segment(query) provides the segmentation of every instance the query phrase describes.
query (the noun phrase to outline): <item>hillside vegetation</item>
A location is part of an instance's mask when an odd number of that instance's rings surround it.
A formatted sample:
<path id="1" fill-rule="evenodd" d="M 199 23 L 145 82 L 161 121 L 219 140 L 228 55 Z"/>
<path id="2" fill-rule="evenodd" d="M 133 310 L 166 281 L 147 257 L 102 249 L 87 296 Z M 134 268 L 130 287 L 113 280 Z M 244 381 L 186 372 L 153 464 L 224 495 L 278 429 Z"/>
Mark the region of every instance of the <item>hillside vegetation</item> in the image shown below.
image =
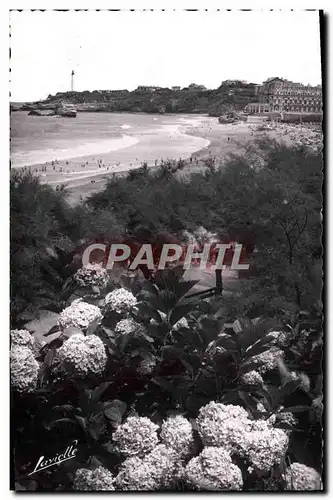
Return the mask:
<path id="1" fill-rule="evenodd" d="M 136 90 L 131 92 L 125 91 L 116 91 L 112 93 L 97 91 L 72 92 L 58 93 L 53 96 L 51 95 L 44 101 L 24 105 L 21 109 L 54 109 L 64 102 L 76 104 L 78 111 L 134 112 L 157 113 L 207 113 L 211 116 L 219 116 L 228 111 L 241 111 L 249 103 L 255 101 L 255 84 L 239 82 L 231 85 L 224 83 L 215 90 L 202 90 L 192 89 L 172 90 L 168 88 L 159 89 L 152 93 Z"/>

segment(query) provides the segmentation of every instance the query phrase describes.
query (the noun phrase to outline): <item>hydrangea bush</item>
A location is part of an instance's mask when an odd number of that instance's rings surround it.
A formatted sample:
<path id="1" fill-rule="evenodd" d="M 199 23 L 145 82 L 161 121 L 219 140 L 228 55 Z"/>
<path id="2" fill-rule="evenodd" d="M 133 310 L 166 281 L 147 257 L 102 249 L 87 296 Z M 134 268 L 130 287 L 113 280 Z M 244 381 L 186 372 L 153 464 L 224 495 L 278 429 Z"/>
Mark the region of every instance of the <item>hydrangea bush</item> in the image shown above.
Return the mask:
<path id="1" fill-rule="evenodd" d="M 16 411 L 15 447 L 19 455 L 21 441 L 27 450 L 32 439 L 51 440 L 58 435 L 53 447 L 60 452 L 67 447 L 68 438 L 77 439 L 80 457 L 68 461 L 68 472 L 59 472 L 53 489 L 60 487 L 72 491 L 196 491 L 320 490 L 320 458 L 315 462 L 298 454 L 297 440 L 307 438 L 313 447 L 317 441 L 322 408 L 320 379 L 310 371 L 305 363 L 294 364 L 300 342 L 297 330 L 291 325 L 277 325 L 268 320 L 240 318 L 230 325 L 216 314 L 220 307 L 219 301 L 183 301 L 184 294 L 192 287 L 168 271 L 153 284 L 146 281 L 110 290 L 110 282 L 103 288 L 100 275 L 87 268 L 77 273 L 75 278 L 80 286 L 87 277 L 86 283 L 100 288 L 98 297 L 86 295 L 66 302 L 58 318 L 58 324 L 45 333 L 45 343 L 36 350 L 36 338 L 26 329 L 11 330 L 11 383 Z M 40 478 L 36 480 L 38 490 L 48 489 Z M 305 337 L 307 342 L 313 342 L 313 333 Z M 25 474 L 18 464 L 20 476 Z"/>

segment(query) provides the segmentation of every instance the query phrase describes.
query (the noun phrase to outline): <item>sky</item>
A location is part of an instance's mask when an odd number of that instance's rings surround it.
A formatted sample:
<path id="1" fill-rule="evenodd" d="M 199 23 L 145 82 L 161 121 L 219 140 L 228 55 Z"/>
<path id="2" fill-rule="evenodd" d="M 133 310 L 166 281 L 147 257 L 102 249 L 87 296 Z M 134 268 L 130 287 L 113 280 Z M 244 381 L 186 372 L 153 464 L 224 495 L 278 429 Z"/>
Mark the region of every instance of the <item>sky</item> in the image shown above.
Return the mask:
<path id="1" fill-rule="evenodd" d="M 11 102 L 32 101 L 46 98 L 50 94 L 70 90 L 71 80 L 71 70 L 75 71 L 74 90 L 123 89 L 133 90 L 139 85 L 153 85 L 168 87 L 176 85 L 187 86 L 191 83 L 203 84 L 208 88 L 217 88 L 225 79 L 238 79 L 258 83 L 275 76 L 306 84 L 316 85 L 321 83 L 319 16 L 317 11 L 286 10 L 264 11 L 207 11 L 188 12 L 180 10 L 160 11 L 92 11 L 44 12 L 27 10 L 22 12 L 12 11 L 10 17 L 10 44 L 11 48 L 10 71 Z"/>

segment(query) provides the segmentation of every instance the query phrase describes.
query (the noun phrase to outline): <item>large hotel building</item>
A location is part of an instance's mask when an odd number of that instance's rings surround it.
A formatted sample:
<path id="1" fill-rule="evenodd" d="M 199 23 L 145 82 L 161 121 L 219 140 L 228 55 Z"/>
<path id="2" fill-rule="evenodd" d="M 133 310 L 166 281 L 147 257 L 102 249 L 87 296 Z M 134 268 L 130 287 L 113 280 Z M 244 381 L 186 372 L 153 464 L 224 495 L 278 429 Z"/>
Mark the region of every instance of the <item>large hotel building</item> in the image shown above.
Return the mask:
<path id="1" fill-rule="evenodd" d="M 322 88 L 320 85 L 316 86 L 304 85 L 299 83 L 295 83 L 278 77 L 274 77 L 266 80 L 262 85 L 257 87 L 258 102 L 246 105 L 246 111 L 251 114 L 258 113 L 281 112 L 322 113 Z"/>

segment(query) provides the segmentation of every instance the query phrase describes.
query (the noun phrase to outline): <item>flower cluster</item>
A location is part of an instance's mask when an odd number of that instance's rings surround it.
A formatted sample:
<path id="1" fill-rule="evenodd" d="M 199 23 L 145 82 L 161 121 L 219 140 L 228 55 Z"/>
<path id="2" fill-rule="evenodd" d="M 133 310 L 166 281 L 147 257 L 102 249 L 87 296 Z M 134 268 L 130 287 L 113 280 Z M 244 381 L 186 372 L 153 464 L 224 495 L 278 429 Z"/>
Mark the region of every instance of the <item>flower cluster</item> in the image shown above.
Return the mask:
<path id="1" fill-rule="evenodd" d="M 11 342 L 12 346 L 23 346 L 31 349 L 35 357 L 38 357 L 42 348 L 46 343 L 46 342 L 37 339 L 27 330 L 21 329 L 23 330 L 11 330 Z"/>
<path id="2" fill-rule="evenodd" d="M 101 288 L 105 288 L 109 281 L 109 278 L 107 270 L 103 268 L 100 264 L 88 264 L 87 266 L 83 267 L 76 272 L 74 276 L 75 281 L 82 287 L 88 287 L 95 286 Z"/>
<path id="3" fill-rule="evenodd" d="M 86 329 L 92 323 L 101 321 L 103 316 L 99 307 L 93 305 L 85 302 L 80 298 L 73 301 L 71 305 L 63 310 L 60 314 L 59 323 L 63 328 L 70 327 L 75 327 L 81 329 Z"/>
<path id="4" fill-rule="evenodd" d="M 126 318 L 121 320 L 116 324 L 115 329 L 115 333 L 122 335 L 125 335 L 133 333 L 139 330 L 140 329 L 140 325 L 131 318 Z"/>
<path id="5" fill-rule="evenodd" d="M 246 458 L 251 463 L 250 467 L 260 473 L 269 471 L 275 465 L 281 462 L 285 455 L 289 441 L 289 433 L 272 426 L 273 422 L 264 420 L 250 420 L 246 411 L 239 406 L 227 405 L 212 402 L 200 409 L 197 421 L 198 431 L 204 445 L 211 446 L 223 447 L 227 452 L 237 454 Z"/>
<path id="6" fill-rule="evenodd" d="M 16 345 L 17 346 L 24 346 L 29 348 L 32 350 L 34 346 L 35 340 L 28 330 L 20 329 L 22 330 L 11 330 L 11 342 L 12 346 Z"/>
<path id="7" fill-rule="evenodd" d="M 119 288 L 114 290 L 106 295 L 105 300 L 105 304 L 107 309 L 116 312 L 120 314 L 129 312 L 137 303 L 137 300 L 133 294 L 127 290 L 123 288 Z"/>
<path id="8" fill-rule="evenodd" d="M 188 483 L 197 490 L 216 491 L 241 490 L 243 485 L 243 480 L 241 470 L 233 463 L 229 454 L 223 447 L 206 447 L 199 456 L 192 458 L 188 463 L 185 469 L 185 478 Z"/>
<path id="9" fill-rule="evenodd" d="M 211 402 L 209 404 L 201 408 L 196 421 L 200 437 L 205 446 L 223 446 L 227 451 L 234 452 L 238 450 L 240 442 L 244 439 L 244 435 L 248 421 L 248 413 L 240 406 L 227 405 Z"/>
<path id="10" fill-rule="evenodd" d="M 246 432 L 244 434 L 243 439 L 240 443 L 241 455 L 245 456 L 251 464 L 249 471 L 255 470 L 258 474 L 269 472 L 273 466 L 280 464 L 285 455 L 288 447 L 289 441 L 288 433 L 281 429 L 273 428 L 269 422 L 264 420 L 256 420 L 254 421 L 249 421 Z"/>
<path id="11" fill-rule="evenodd" d="M 150 452 L 158 443 L 158 439 L 157 432 L 158 426 L 152 422 L 148 417 L 129 417 L 125 423 L 119 426 L 113 435 L 113 439 L 119 452 L 127 456 L 142 456 Z"/>
<path id="12" fill-rule="evenodd" d="M 218 238 L 216 233 L 212 233 L 208 231 L 208 230 L 201 226 L 194 230 L 194 235 L 199 243 L 199 244 L 204 245 L 202 244 L 208 243 L 212 244 L 218 242 Z"/>
<path id="13" fill-rule="evenodd" d="M 193 448 L 194 442 L 192 427 L 190 423 L 187 419 L 180 415 L 176 415 L 167 419 L 167 420 L 163 422 L 160 435 L 162 443 L 171 448 L 175 450 L 179 456 L 185 456 L 189 454 Z"/>
<path id="14" fill-rule="evenodd" d="M 147 353 L 143 359 L 140 362 L 138 366 L 138 372 L 142 375 L 148 375 L 153 372 L 156 366 L 156 358 L 153 354 L 149 353 Z"/>
<path id="15" fill-rule="evenodd" d="M 250 385 L 260 385 L 264 383 L 262 376 L 257 371 L 253 370 L 245 374 L 241 377 L 241 381 L 245 384 Z"/>
<path id="16" fill-rule="evenodd" d="M 184 471 L 178 455 L 174 449 L 169 447 L 164 444 L 159 444 L 147 455 L 143 458 L 150 468 L 152 477 L 156 481 L 160 488 L 169 488 L 176 484 L 178 480 L 182 478 Z"/>
<path id="17" fill-rule="evenodd" d="M 257 363 L 257 371 L 262 374 L 277 368 L 277 364 L 279 359 L 283 358 L 284 353 L 278 346 L 274 346 L 269 349 L 257 355 L 251 357 L 251 362 Z"/>
<path id="18" fill-rule="evenodd" d="M 101 339 L 95 335 L 85 336 L 81 333 L 72 335 L 68 340 L 67 339 L 57 351 L 56 356 L 59 364 L 56 368 L 63 372 L 72 374 L 78 377 L 84 377 L 90 373 L 98 375 L 102 373 L 106 366 L 107 358 L 104 345 Z"/>
<path id="19" fill-rule="evenodd" d="M 116 480 L 117 489 L 128 491 L 154 491 L 162 489 L 172 488 L 175 484 L 183 475 L 183 469 L 175 451 L 162 444 L 158 444 L 152 451 L 141 458 L 134 456 L 128 458 L 123 462 Z"/>
<path id="20" fill-rule="evenodd" d="M 31 392 L 36 389 L 38 377 L 39 365 L 34 356 L 32 351 L 29 347 L 17 345 L 14 345 L 10 351 L 11 371 L 11 386 L 19 392 L 24 393 Z"/>
<path id="21" fill-rule="evenodd" d="M 302 464 L 295 462 L 290 465 L 286 470 L 283 476 L 286 484 L 286 490 L 303 491 L 311 491 L 309 490 L 317 491 L 322 489 L 321 477 L 319 473 L 314 469 Z"/>
<path id="22" fill-rule="evenodd" d="M 116 479 L 116 483 L 117 489 L 125 491 L 153 491 L 158 489 L 158 484 L 152 476 L 151 472 L 150 465 L 143 460 L 136 456 L 129 457 L 122 464 Z"/>
<path id="23" fill-rule="evenodd" d="M 99 467 L 94 470 L 84 469 L 78 469 L 75 474 L 73 484 L 74 490 L 79 491 L 114 491 L 115 489 L 113 484 L 115 480 L 111 472 L 103 467 Z"/>
<path id="24" fill-rule="evenodd" d="M 287 412 L 283 411 L 283 407 L 279 408 L 279 412 L 273 415 L 272 415 L 268 418 L 268 422 L 269 422 L 273 425 L 277 424 L 288 425 L 290 428 L 295 426 L 297 423 L 297 421 L 293 413 L 287 411 Z"/>

